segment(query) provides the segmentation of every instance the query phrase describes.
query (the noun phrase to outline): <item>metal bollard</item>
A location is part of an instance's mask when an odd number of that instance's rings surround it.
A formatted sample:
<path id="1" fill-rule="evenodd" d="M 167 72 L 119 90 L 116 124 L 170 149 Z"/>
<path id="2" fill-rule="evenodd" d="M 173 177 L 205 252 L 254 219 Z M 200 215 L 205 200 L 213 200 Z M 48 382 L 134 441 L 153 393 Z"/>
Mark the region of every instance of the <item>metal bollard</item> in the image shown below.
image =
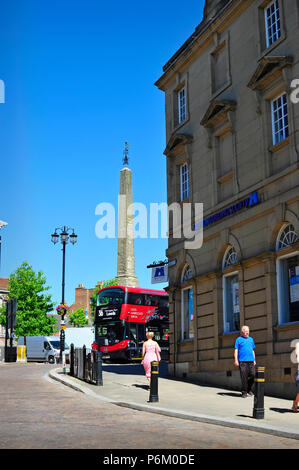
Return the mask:
<path id="1" fill-rule="evenodd" d="M 151 374 L 150 391 L 149 402 L 157 402 L 159 401 L 158 392 L 158 384 L 159 366 L 159 362 L 155 361 L 151 362 Z"/>
<path id="2" fill-rule="evenodd" d="M 87 346 L 83 345 L 82 352 L 82 379 L 85 380 L 86 378 L 86 347 Z"/>
<path id="3" fill-rule="evenodd" d="M 62 351 L 62 367 L 63 365 L 62 369 L 64 374 L 66 374 L 66 355 L 65 351 Z"/>
<path id="4" fill-rule="evenodd" d="M 74 376 L 74 356 L 75 354 L 74 345 L 75 344 L 71 343 L 70 348 L 70 356 L 69 360 L 70 364 L 70 370 L 69 374 L 72 376 Z"/>
<path id="5" fill-rule="evenodd" d="M 98 387 L 103 385 L 102 372 L 102 352 L 99 351 L 95 351 L 96 361 L 96 379 Z"/>
<path id="6" fill-rule="evenodd" d="M 258 419 L 264 419 L 264 394 L 265 372 L 265 367 L 256 367 L 255 382 L 254 404 L 253 413 L 253 418 Z"/>

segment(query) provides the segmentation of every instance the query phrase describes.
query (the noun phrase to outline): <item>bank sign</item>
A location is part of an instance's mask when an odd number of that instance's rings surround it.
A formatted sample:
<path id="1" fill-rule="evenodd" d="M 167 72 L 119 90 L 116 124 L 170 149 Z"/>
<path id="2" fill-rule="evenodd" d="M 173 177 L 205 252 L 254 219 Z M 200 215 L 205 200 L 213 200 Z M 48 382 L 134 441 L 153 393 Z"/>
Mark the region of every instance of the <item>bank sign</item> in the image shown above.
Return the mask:
<path id="1" fill-rule="evenodd" d="M 152 284 L 157 283 L 168 282 L 168 266 L 166 265 L 163 266 L 155 267 L 152 268 Z"/>
<path id="2" fill-rule="evenodd" d="M 254 206 L 260 202 L 258 197 L 258 193 L 254 192 L 244 199 L 235 204 L 203 220 L 203 222 L 199 222 L 193 226 L 195 231 L 201 228 L 201 223 L 203 227 L 208 226 L 224 218 L 234 214 L 243 209 L 248 209 Z"/>

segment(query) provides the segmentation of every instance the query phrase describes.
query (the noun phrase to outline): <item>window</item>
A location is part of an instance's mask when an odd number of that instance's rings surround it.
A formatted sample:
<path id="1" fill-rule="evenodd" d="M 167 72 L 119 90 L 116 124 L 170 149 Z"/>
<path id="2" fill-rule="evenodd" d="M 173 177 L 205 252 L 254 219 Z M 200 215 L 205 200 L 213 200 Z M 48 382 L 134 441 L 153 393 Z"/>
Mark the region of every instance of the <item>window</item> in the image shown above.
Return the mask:
<path id="1" fill-rule="evenodd" d="M 279 318 L 279 324 L 282 324 L 292 322 L 299 321 L 299 253 L 283 257 L 277 259 L 277 282 L 278 296 Z"/>
<path id="2" fill-rule="evenodd" d="M 234 248 L 233 247 L 229 247 L 226 252 L 223 259 L 223 269 L 225 269 L 238 262 L 238 257 L 236 252 Z"/>
<path id="3" fill-rule="evenodd" d="M 294 253 L 281 256 L 277 259 L 277 281 L 278 303 L 279 324 L 299 321 L 299 256 L 298 251 Z M 282 228 L 278 236 L 276 246 L 277 251 L 282 250 L 289 247 L 298 240 L 298 236 L 292 224 L 288 224 Z"/>
<path id="4" fill-rule="evenodd" d="M 238 273 L 233 275 L 227 276 L 224 277 L 224 329 L 225 333 L 232 332 L 240 330 L 240 317 L 239 294 L 239 290 Z"/>
<path id="5" fill-rule="evenodd" d="M 224 332 L 226 333 L 238 331 L 240 330 L 240 317 L 239 294 L 239 282 L 238 273 L 234 272 L 223 276 L 223 300 L 224 322 Z M 234 264 L 238 262 L 238 257 L 234 247 L 229 247 L 226 251 L 224 256 L 222 265 L 223 269 L 229 268 Z"/>
<path id="6" fill-rule="evenodd" d="M 282 228 L 278 237 L 276 247 L 277 251 L 282 249 L 287 248 L 298 240 L 298 237 L 293 225 L 292 224 L 288 224 L 288 225 Z"/>
<path id="7" fill-rule="evenodd" d="M 192 287 L 187 287 L 182 290 L 181 301 L 181 337 L 182 341 L 194 338 L 194 322 L 193 299 L 193 291 Z M 181 280 L 182 285 L 193 277 L 193 273 L 188 264 L 187 264 L 184 269 L 182 273 Z"/>
<path id="8" fill-rule="evenodd" d="M 125 293 L 122 289 L 116 288 L 115 289 L 111 289 L 103 290 L 97 295 L 97 305 L 99 306 L 118 305 L 122 305 L 124 302 L 125 297 Z"/>
<path id="9" fill-rule="evenodd" d="M 193 300 L 193 288 L 187 288 L 182 291 L 182 340 L 186 340 L 194 338 L 194 323 Z"/>
<path id="10" fill-rule="evenodd" d="M 112 345 L 123 340 L 124 338 L 124 327 L 121 321 L 109 321 L 103 325 L 98 325 L 97 329 L 97 333 L 98 337 L 104 338 L 107 340 L 106 345 Z M 129 338 L 133 340 L 133 337 Z"/>
<path id="11" fill-rule="evenodd" d="M 188 264 L 184 269 L 181 280 L 182 283 L 184 283 L 193 277 L 193 274 L 191 269 Z"/>
<path id="12" fill-rule="evenodd" d="M 269 4 L 264 10 L 265 14 L 265 20 L 266 40 L 266 44 L 268 48 L 281 37 L 281 24 L 279 6 L 279 0 L 275 0 Z"/>
<path id="13" fill-rule="evenodd" d="M 287 138 L 289 134 L 288 121 L 288 116 L 287 97 L 286 92 L 271 102 L 272 122 L 272 127 L 273 145 L 274 145 Z"/>
<path id="14" fill-rule="evenodd" d="M 189 164 L 185 163 L 184 164 L 180 166 L 180 181 L 181 197 L 181 201 L 185 201 L 184 200 L 189 198 L 189 170 L 188 165 Z"/>
<path id="15" fill-rule="evenodd" d="M 173 116 L 173 130 L 180 126 L 183 126 L 188 119 L 188 73 L 186 73 L 182 78 L 175 88 L 172 93 L 172 102 L 173 110 L 172 108 Z"/>
<path id="16" fill-rule="evenodd" d="M 178 122 L 179 124 L 186 120 L 186 92 L 185 88 L 182 88 L 178 93 Z"/>

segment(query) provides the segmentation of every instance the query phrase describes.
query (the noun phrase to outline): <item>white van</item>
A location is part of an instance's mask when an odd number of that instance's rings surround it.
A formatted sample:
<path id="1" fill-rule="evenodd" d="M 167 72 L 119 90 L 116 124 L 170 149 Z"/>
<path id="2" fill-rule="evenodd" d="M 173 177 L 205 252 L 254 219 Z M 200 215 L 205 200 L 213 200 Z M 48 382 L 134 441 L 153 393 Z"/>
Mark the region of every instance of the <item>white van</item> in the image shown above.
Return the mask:
<path id="1" fill-rule="evenodd" d="M 57 336 L 26 336 L 26 351 L 27 361 L 45 362 L 54 363 L 59 358 L 60 352 L 60 338 Z M 65 345 L 66 361 L 69 362 L 69 347 L 66 343 Z M 20 336 L 17 343 L 18 346 L 24 346 L 24 336 Z"/>

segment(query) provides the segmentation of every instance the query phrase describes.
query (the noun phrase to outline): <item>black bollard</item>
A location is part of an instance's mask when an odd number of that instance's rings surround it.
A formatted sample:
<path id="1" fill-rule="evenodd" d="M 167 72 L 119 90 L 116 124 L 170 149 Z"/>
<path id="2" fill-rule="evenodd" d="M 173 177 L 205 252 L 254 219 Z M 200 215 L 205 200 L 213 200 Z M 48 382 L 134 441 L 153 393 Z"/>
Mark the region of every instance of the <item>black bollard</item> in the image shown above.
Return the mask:
<path id="1" fill-rule="evenodd" d="M 96 361 L 96 381 L 98 386 L 102 386 L 103 385 L 102 372 L 102 352 L 98 351 L 95 351 Z"/>
<path id="2" fill-rule="evenodd" d="M 258 419 L 264 419 L 264 394 L 265 372 L 265 367 L 256 367 L 255 380 L 254 404 L 253 413 L 253 418 Z"/>
<path id="3" fill-rule="evenodd" d="M 158 384 L 159 366 L 159 362 L 155 361 L 151 362 L 151 374 L 150 391 L 149 402 L 157 402 L 159 401 L 158 392 Z"/>
<path id="4" fill-rule="evenodd" d="M 86 378 L 86 347 L 87 346 L 83 345 L 82 352 L 82 379 L 85 380 Z"/>
<path id="5" fill-rule="evenodd" d="M 74 349 L 74 345 L 75 344 L 71 343 L 70 348 L 70 354 L 69 358 L 70 366 L 70 372 L 69 372 L 71 376 L 74 376 L 74 355 L 75 353 Z"/>

